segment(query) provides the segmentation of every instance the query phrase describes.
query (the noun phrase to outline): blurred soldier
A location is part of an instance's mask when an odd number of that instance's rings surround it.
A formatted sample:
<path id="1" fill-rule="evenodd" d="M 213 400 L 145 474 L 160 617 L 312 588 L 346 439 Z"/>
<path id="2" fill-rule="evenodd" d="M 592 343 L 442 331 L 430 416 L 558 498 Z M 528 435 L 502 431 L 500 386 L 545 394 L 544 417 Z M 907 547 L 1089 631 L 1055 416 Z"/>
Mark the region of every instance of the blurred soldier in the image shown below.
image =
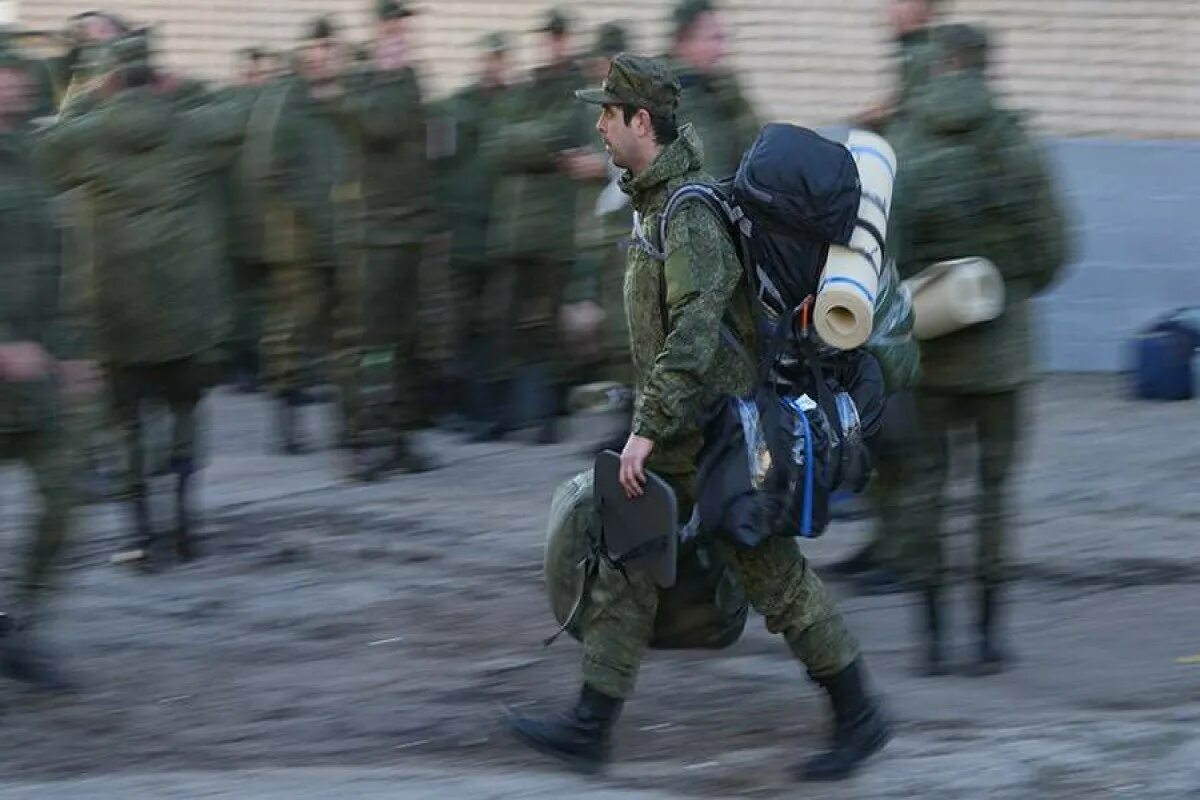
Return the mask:
<path id="1" fill-rule="evenodd" d="M 428 471 L 435 465 L 412 444 L 411 433 L 417 428 L 416 351 L 422 244 L 428 230 L 432 208 L 432 175 L 426 157 L 427 131 L 419 79 L 413 67 L 409 23 L 413 11 L 401 0 L 379 0 L 376 6 L 378 33 L 370 66 L 353 76 L 342 95 L 333 94 L 323 102 L 353 136 L 361 177 L 356 198 L 364 242 L 352 254 L 355 263 L 346 264 L 348 298 L 360 320 L 361 338 L 347 358 L 355 396 L 347 418 L 353 477 L 369 480 L 390 469 L 413 473 Z"/>
<path id="2" fill-rule="evenodd" d="M 30 57 L 23 52 L 23 45 L 36 39 L 45 39 L 47 35 L 37 32 L 25 31 L 9 26 L 0 26 L 0 55 L 13 62 L 19 62 L 25 70 L 28 86 L 29 101 L 27 106 L 25 123 L 40 121 L 46 125 L 55 115 L 65 86 L 58 86 L 57 71 L 54 61 Z"/>
<path id="3" fill-rule="evenodd" d="M 261 202 L 256 202 L 255 188 L 245 169 L 245 150 L 243 146 L 238 160 L 231 165 L 222 182 L 224 205 L 227 218 L 227 242 L 235 304 L 234 329 L 231 354 L 233 373 L 238 391 L 249 393 L 258 391 L 261 368 L 259 349 L 265 310 L 267 268 L 263 254 L 263 231 Z M 222 92 L 224 99 L 244 106 L 246 117 L 258 101 L 266 84 L 274 75 L 268 54 L 257 48 L 249 48 L 239 52 L 237 83 Z"/>
<path id="4" fill-rule="evenodd" d="M 463 430 L 489 437 L 501 422 L 497 415 L 505 388 L 497 384 L 496 363 L 507 355 L 499 346 L 502 326 L 509 318 L 502 272 L 488 252 L 488 236 L 498 212 L 495 201 L 497 174 L 493 164 L 481 155 L 481 144 L 510 91 L 508 43 L 503 34 L 493 33 L 483 38 L 477 80 L 444 103 L 435 121 L 435 139 L 438 147 L 439 187 L 446 224 L 451 233 L 450 268 L 456 295 L 454 319 L 456 364 L 459 371 L 460 399 L 456 409 L 466 418 Z"/>
<path id="5" fill-rule="evenodd" d="M 1054 181 L 1042 154 L 1024 129 L 1018 115 L 998 106 L 985 78 L 986 38 L 980 29 L 957 24 L 934 31 L 937 52 L 928 81 L 913 93 L 903 119 L 901 165 L 895 192 L 893 253 L 904 278 L 940 261 L 978 256 L 993 261 L 1005 279 L 1006 309 L 998 319 L 922 343 L 923 376 L 916 399 L 919 445 L 904 507 L 908 574 L 923 594 L 925 644 L 921 666 L 928 675 L 944 671 L 941 618 L 946 571 L 942 541 L 942 510 L 951 452 L 951 429 L 966 425 L 977 440 L 979 487 L 977 515 L 978 649 L 974 670 L 986 674 L 1000 670 L 1008 660 L 998 630 L 1001 596 L 1009 577 L 1008 536 L 1009 486 L 1019 442 L 1027 426 L 1025 388 L 1034 378 L 1032 298 L 1051 284 L 1067 259 L 1069 246 L 1065 221 Z"/>
<path id="6" fill-rule="evenodd" d="M 564 286 L 574 257 L 577 183 L 569 173 L 571 154 L 588 142 L 587 119 L 571 94 L 585 83 L 581 69 L 571 58 L 569 24 L 562 12 L 553 10 L 539 30 L 545 38 L 547 62 L 533 71 L 531 78 L 507 99 L 494 132 L 483 153 L 502 172 L 496 207 L 502 211 L 494 236 L 496 257 L 504 259 L 513 282 L 510 359 L 515 366 L 515 391 L 507 393 L 506 421 L 490 433 L 501 434 L 506 427 L 516 427 L 517 417 L 532 418 L 538 425 L 538 442 L 550 444 L 559 440 L 557 418 L 563 399 L 564 367 L 561 360 L 558 326 Z"/>
<path id="7" fill-rule="evenodd" d="M 266 377 L 277 400 L 278 441 L 283 454 L 299 454 L 307 450 L 300 424 L 300 407 L 307 403 L 308 361 L 317 348 L 328 349 L 335 336 L 344 353 L 351 353 L 360 340 L 344 288 L 358 225 L 353 217 L 358 194 L 357 169 L 352 140 L 325 102 L 342 94 L 343 49 L 332 21 L 324 16 L 308 23 L 297 59 L 297 74 L 271 85 L 256 102 L 249 117 L 244 168 L 261 188 L 264 219 L 264 257 L 268 264 L 267 315 L 262 347 Z M 350 419 L 354 396 L 344 391 L 342 417 Z M 340 434 L 344 440 L 350 426 L 344 423 Z M 341 376 L 350 368 L 338 368 Z"/>
<path id="8" fill-rule="evenodd" d="M 0 241 L 0 282 L 4 286 L 0 294 L 0 464 L 18 460 L 29 469 L 42 504 L 25 550 L 15 595 L 0 612 L 0 674 L 53 689 L 61 683 L 33 641 L 34 627 L 41 612 L 57 558 L 66 540 L 74 501 L 72 466 L 67 440 L 57 414 L 62 381 L 82 377 L 82 364 L 62 362 L 66 340 L 59 321 L 60 235 L 55 223 L 54 200 L 50 184 L 36 171 L 28 132 L 23 129 L 30 107 L 28 64 L 11 53 L 0 53 Z"/>
<path id="9" fill-rule="evenodd" d="M 899 552 L 906 534 L 900 529 L 902 493 L 905 489 L 907 458 L 916 446 L 913 431 L 915 425 L 912 392 L 901 392 L 890 397 L 883 422 L 881 447 L 869 498 L 876 512 L 871 538 L 866 545 L 846 559 L 831 566 L 828 572 L 841 577 L 855 578 L 855 589 L 866 594 L 885 594 L 904 590 L 897 575 Z M 899 64 L 897 87 L 886 102 L 860 115 L 853 124 L 885 135 L 899 154 L 903 151 L 903 120 L 910 98 L 928 80 L 935 50 L 929 34 L 939 0 L 889 0 L 888 20 L 897 45 Z"/>
<path id="10" fill-rule="evenodd" d="M 620 483 L 631 499 L 645 494 L 646 470 L 652 470 L 673 486 L 681 515 L 689 515 L 696 499 L 697 460 L 702 444 L 701 418 L 705 407 L 719 396 L 748 392 L 755 378 L 739 350 L 752 350 L 755 335 L 751 303 L 742 268 L 724 222 L 698 204 L 684 204 L 668 231 L 663 263 L 638 247 L 629 247 L 625 293 L 637 390 L 633 430 L 621 456 Z M 793 654 L 829 695 L 836 720 L 832 749 L 807 762 L 801 774 L 812 781 L 844 779 L 889 740 L 890 724 L 879 700 L 869 694 L 858 646 L 819 579 L 808 566 L 794 539 L 773 536 L 752 549 L 739 547 L 720 532 L 712 532 L 723 557 L 772 632 L 783 634 Z M 609 759 L 611 733 L 626 698 L 632 693 L 641 662 L 652 637 L 660 594 L 649 573 L 599 563 L 589 591 L 582 598 L 576 627 L 583 644 L 583 684 L 578 703 L 564 714 L 547 718 L 513 717 L 508 721 L 514 733 L 533 748 L 591 770 Z M 597 126 L 616 164 L 627 171 L 621 181 L 647 233 L 655 229 L 670 191 L 682 183 L 702 181 L 702 144 L 692 126 L 676 127 L 680 85 L 663 61 L 622 54 L 616 58 L 602 88 L 579 92 L 580 99 L 603 106 Z M 729 344 L 719 333 L 725 325 L 737 341 Z"/>
<path id="11" fill-rule="evenodd" d="M 56 63 L 57 83 L 65 87 L 59 107 L 61 112 L 69 112 L 73 103 L 88 94 L 97 87 L 111 66 L 108 51 L 109 44 L 132 31 L 130 25 L 114 14 L 98 11 L 88 11 L 71 17 L 68 22 L 66 34 L 70 45 L 68 52 Z"/>
<path id="12" fill-rule="evenodd" d="M 743 153 L 759 133 L 760 123 L 735 74 L 726 67 L 726 23 L 714 0 L 681 0 L 673 11 L 672 63 L 683 88 L 679 111 L 681 122 L 693 124 L 704 143 L 705 171 L 720 179 L 733 176 Z"/>
<path id="13" fill-rule="evenodd" d="M 56 124 L 45 140 L 47 162 L 65 186 L 87 186 L 95 209 L 94 298 L 98 345 L 116 415 L 121 425 L 128 458 L 128 493 L 134 520 L 133 548 L 118 558 L 135 564 L 150 564 L 156 536 L 149 512 L 143 429 L 143 406 L 157 400 L 166 404 L 172 420 L 170 468 L 175 477 L 174 543 L 177 555 L 185 561 L 193 555 L 190 489 L 197 466 L 197 406 L 213 377 L 211 359 L 228 335 L 230 326 L 228 276 L 224 262 L 222 220 L 213 188 L 215 176 L 228 162 L 242 133 L 235 116 L 224 108 L 207 105 L 200 87 L 158 73 L 152 63 L 147 33 L 139 30 L 112 43 L 113 71 L 97 91 L 92 109 Z"/>
<path id="14" fill-rule="evenodd" d="M 629 411 L 628 403 L 612 397 L 625 394 L 616 387 L 629 387 L 632 383 L 628 336 L 623 294 L 625 258 L 621 243 L 628 237 L 632 222 L 632 211 L 626 194 L 620 190 L 618 181 L 622 171 L 615 166 L 599 137 L 593 137 L 593 145 L 571 158 L 571 173 L 586 184 L 580 203 L 579 252 L 575 282 L 576 302 L 592 304 L 602 321 L 599 333 L 598 379 L 605 390 L 603 406 L 624 415 Z M 600 27 L 587 66 L 593 84 L 600 84 L 609 70 L 613 57 L 627 49 L 627 33 L 619 23 L 611 22 Z M 627 425 L 623 425 L 616 438 L 601 445 L 600 449 L 620 450 L 628 436 Z"/>

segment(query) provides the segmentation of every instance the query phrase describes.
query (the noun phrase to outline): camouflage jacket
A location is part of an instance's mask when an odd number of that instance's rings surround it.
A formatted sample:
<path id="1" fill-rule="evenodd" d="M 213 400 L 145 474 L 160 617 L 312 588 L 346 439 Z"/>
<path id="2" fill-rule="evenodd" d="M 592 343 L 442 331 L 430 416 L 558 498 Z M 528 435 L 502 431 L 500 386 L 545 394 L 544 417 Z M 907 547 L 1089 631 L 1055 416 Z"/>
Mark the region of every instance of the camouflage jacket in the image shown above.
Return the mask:
<path id="1" fill-rule="evenodd" d="M 248 149 L 244 140 L 238 148 L 235 158 L 221 176 L 221 200 L 226 216 L 227 251 L 230 261 L 236 265 L 254 264 L 263 262 L 263 211 L 259 188 L 248 173 L 247 166 Z M 225 89 L 221 94 L 221 99 L 235 108 L 240 116 L 248 120 L 264 89 L 257 86 L 235 86 Z"/>
<path id="2" fill-rule="evenodd" d="M 50 185 L 36 169 L 26 134 L 2 134 L 0 138 L 0 246 L 3 254 L 0 260 L 0 343 L 30 341 L 38 343 L 52 355 L 63 358 L 63 339 L 59 316 L 60 249 L 61 237 L 55 220 L 54 199 Z M 0 433 L 37 429 L 53 416 L 56 400 L 55 387 L 50 380 L 18 385 L 0 380 Z"/>
<path id="3" fill-rule="evenodd" d="M 498 176 L 495 164 L 483 157 L 481 151 L 486 131 L 497 122 L 497 115 L 512 91 L 507 87 L 492 87 L 477 83 L 462 90 L 441 104 L 438 115 L 444 155 L 437 163 L 439 174 L 439 198 L 446 225 L 452 234 L 452 260 L 459 265 L 482 266 L 487 260 L 488 234 L 496 213 L 496 189 Z"/>
<path id="4" fill-rule="evenodd" d="M 312 98 L 304 81 L 290 76 L 267 87 L 251 111 L 246 132 L 246 170 L 261 188 L 264 207 L 264 256 L 268 263 L 295 264 L 331 269 L 338 265 L 345 247 L 361 242 L 361 196 L 355 142 L 328 107 Z"/>
<path id="5" fill-rule="evenodd" d="M 229 105 L 209 102 L 190 87 L 163 85 L 127 90 L 102 98 L 92 110 L 58 123 L 44 138 L 44 157 L 65 189 L 79 185 L 87 188 L 94 218 L 93 305 L 100 358 L 111 364 L 158 364 L 211 351 L 223 341 L 229 330 L 228 268 L 224 256 L 224 218 L 218 203 L 215 178 L 234 156 L 244 123 Z"/>
<path id="6" fill-rule="evenodd" d="M 1067 226 L 1053 177 L 1040 150 L 1026 133 L 1017 115 L 997 106 L 982 76 L 968 71 L 936 77 L 915 92 L 896 141 L 900 166 L 894 196 L 889 238 L 891 251 L 903 277 L 910 277 L 937 261 L 981 255 L 995 263 L 1005 279 L 1006 309 L 999 319 L 922 344 L 923 387 L 966 392 L 1005 391 L 1034 378 L 1033 323 L 1030 299 L 1052 283 L 1069 257 Z"/>
<path id="7" fill-rule="evenodd" d="M 361 199 L 358 210 L 364 224 L 363 235 L 368 246 L 393 246 L 423 241 L 428 232 L 433 197 L 432 172 L 426 156 L 426 116 L 418 76 L 411 67 L 393 71 L 365 70 L 349 76 L 345 95 L 330 104 L 330 109 L 355 140 L 354 154 L 359 162 L 355 169 L 361 180 Z"/>
<path id="8" fill-rule="evenodd" d="M 744 151 L 753 143 L 761 127 L 758 117 L 745 95 L 735 73 L 723 71 L 707 75 L 677 64 L 675 68 L 682 87 L 678 117 L 680 123 L 692 123 L 705 147 L 703 157 L 705 171 L 720 179 L 734 176 Z"/>
<path id="9" fill-rule="evenodd" d="M 559 170 L 556 157 L 562 151 L 583 146 L 589 141 L 588 108 L 574 98 L 573 91 L 584 86 L 583 74 L 575 64 L 538 68 L 528 83 L 513 89 L 500 110 L 494 133 L 484 142 L 483 155 L 499 172 L 496 196 L 497 220 L 491 232 L 490 249 L 497 255 L 548 254 L 565 261 L 570 259 L 574 249 L 578 184 L 573 178 Z"/>
<path id="10" fill-rule="evenodd" d="M 665 261 L 659 261 L 640 247 L 629 247 L 624 289 L 635 378 L 633 432 L 657 443 L 648 467 L 669 475 L 693 472 L 702 443 L 701 422 L 703 412 L 722 395 L 748 392 L 754 377 L 744 354 L 721 336 L 722 324 L 726 324 L 748 354 L 755 352 L 752 309 L 741 266 L 725 223 L 697 201 L 685 204 L 672 219 L 664 245 Z M 676 141 L 666 147 L 643 174 L 625 174 L 621 186 L 631 197 L 642 235 L 654 241 L 660 214 L 670 193 L 682 183 L 708 181 L 701 168 L 701 144 L 692 126 L 685 125 Z"/>

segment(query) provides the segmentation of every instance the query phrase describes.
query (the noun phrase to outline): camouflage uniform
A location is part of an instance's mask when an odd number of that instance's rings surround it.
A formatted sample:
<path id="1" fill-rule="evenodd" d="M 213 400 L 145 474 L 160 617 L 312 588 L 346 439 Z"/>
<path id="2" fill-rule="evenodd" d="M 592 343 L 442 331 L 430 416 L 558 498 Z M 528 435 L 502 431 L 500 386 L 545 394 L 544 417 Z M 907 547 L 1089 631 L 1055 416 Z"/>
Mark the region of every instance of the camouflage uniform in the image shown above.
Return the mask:
<path id="1" fill-rule="evenodd" d="M 50 185 L 34 167 L 31 149 L 25 134 L 0 134 L 0 243 L 4 244 L 0 267 L 3 289 L 0 293 L 0 344 L 35 342 L 54 358 L 66 358 L 70 348 L 60 319 L 59 290 L 61 259 L 60 232 L 55 224 L 54 201 Z M 52 375 L 30 384 L 5 381 L 0 374 L 0 462 L 20 461 L 30 470 L 42 504 L 26 553 L 18 584 L 18 604 L 29 610 L 51 578 L 52 567 L 66 540 L 74 501 L 72 461 L 59 416 L 58 383 Z"/>
<path id="2" fill-rule="evenodd" d="M 655 443 L 645 466 L 673 485 L 682 514 L 694 506 L 703 412 L 720 397 L 748 392 L 755 378 L 742 350 L 754 351 L 754 314 L 743 271 L 725 223 L 700 204 L 684 204 L 672 219 L 664 245 L 665 261 L 641 247 L 629 248 L 625 289 L 636 390 L 632 432 Z M 859 664 L 858 645 L 793 538 L 772 537 L 752 548 L 739 547 L 719 531 L 701 532 L 700 545 L 714 547 L 751 606 L 765 616 L 768 629 L 784 636 L 792 653 L 831 697 L 837 722 L 833 749 L 806 764 L 805 777 L 829 780 L 848 776 L 862 760 L 884 746 L 890 727 L 878 701 L 869 696 Z M 581 601 L 573 631 L 583 642 L 583 690 L 573 712 L 553 718 L 513 717 L 509 729 L 531 746 L 591 768 L 609 757 L 609 735 L 625 699 L 633 690 L 642 657 L 655 638 L 657 622 L 666 597 L 644 571 L 622 572 L 602 560 Z M 709 180 L 701 170 L 701 144 L 692 126 L 684 125 L 644 171 L 621 178 L 648 242 L 671 191 L 683 183 Z M 628 105 L 667 120 L 674 116 L 680 85 L 663 62 L 622 54 L 613 60 L 603 88 L 576 93 L 582 101 L 602 105 Z M 735 343 L 721 335 L 726 325 Z"/>
<path id="3" fill-rule="evenodd" d="M 361 319 L 362 339 L 346 360 L 359 362 L 352 391 L 358 396 L 354 415 L 348 419 L 349 440 L 352 447 L 396 446 L 417 425 L 418 413 L 416 396 L 418 315 L 421 280 L 422 244 L 428 232 L 433 188 L 426 155 L 426 122 L 419 81 L 412 67 L 390 72 L 364 70 L 349 82 L 345 96 L 329 105 L 334 115 L 352 135 L 362 197 L 356 201 L 358 228 L 352 262 L 343 267 L 349 277 L 347 289 Z"/>
<path id="4" fill-rule="evenodd" d="M 578 184 L 574 179 L 559 170 L 556 159 L 561 152 L 582 146 L 589 141 L 588 119 L 581 106 L 573 101 L 571 92 L 583 86 L 583 76 L 577 64 L 568 62 L 538 67 L 526 84 L 513 89 L 503 103 L 494 135 L 485 143 L 483 155 L 500 173 L 495 206 L 501 212 L 491 232 L 491 251 L 506 270 L 505 280 L 512 288 L 507 341 L 500 357 L 537 396 L 531 416 L 542 423 L 544 438 L 556 438 L 553 428 L 564 371 L 559 346 L 558 324 L 564 289 L 574 256 Z"/>
<path id="5" fill-rule="evenodd" d="M 155 84 L 103 94 L 91 110 L 60 122 L 45 138 L 46 158 L 64 186 L 85 186 L 93 199 L 95 213 L 94 304 L 97 345 L 127 448 L 129 493 L 137 510 L 140 539 L 148 536 L 143 519 L 147 489 L 142 436 L 142 402 L 163 400 L 174 417 L 170 461 L 179 480 L 181 529 L 186 534 L 184 491 L 197 465 L 195 407 L 214 378 L 215 359 L 229 335 L 231 324 L 227 265 L 224 260 L 223 220 L 217 201 L 215 178 L 232 158 L 243 131 L 235 108 L 210 103 L 198 87 L 158 76 Z M 146 50 L 142 43 L 129 45 L 133 58 Z"/>
<path id="6" fill-rule="evenodd" d="M 480 152 L 486 132 L 509 97 L 510 88 L 503 85 L 488 85 L 481 81 L 458 92 L 442 106 L 440 117 L 446 151 L 439 163 L 443 211 L 451 234 L 450 269 L 455 288 L 455 357 L 462 380 L 468 385 L 467 413 L 475 422 L 486 419 L 489 390 L 494 390 L 496 360 L 507 355 L 496 345 L 509 316 L 502 270 L 498 268 L 498 259 L 488 251 L 488 239 L 499 211 L 496 202 L 497 170 Z M 492 52 L 505 52 L 506 42 L 495 35 L 486 43 Z"/>
<path id="7" fill-rule="evenodd" d="M 1025 133 L 1017 116 L 997 106 L 980 70 L 961 69 L 934 77 L 914 95 L 903 124 L 901 164 L 894 200 L 893 251 L 903 276 L 908 277 L 938 261 L 978 255 L 994 262 L 1005 279 L 1006 307 L 1000 318 L 922 344 L 923 378 L 916 397 L 920 441 L 905 528 L 908 540 L 907 571 L 913 580 L 935 592 L 945 579 L 941 513 L 949 463 L 949 430 L 963 423 L 972 428 L 979 445 L 978 553 L 976 572 L 983 594 L 982 621 L 986 648 L 994 594 L 1009 577 L 1006 527 L 1010 478 L 1023 428 L 1024 387 L 1035 378 L 1032 296 L 1047 288 L 1067 259 L 1066 226 L 1052 177 L 1038 148 Z"/>

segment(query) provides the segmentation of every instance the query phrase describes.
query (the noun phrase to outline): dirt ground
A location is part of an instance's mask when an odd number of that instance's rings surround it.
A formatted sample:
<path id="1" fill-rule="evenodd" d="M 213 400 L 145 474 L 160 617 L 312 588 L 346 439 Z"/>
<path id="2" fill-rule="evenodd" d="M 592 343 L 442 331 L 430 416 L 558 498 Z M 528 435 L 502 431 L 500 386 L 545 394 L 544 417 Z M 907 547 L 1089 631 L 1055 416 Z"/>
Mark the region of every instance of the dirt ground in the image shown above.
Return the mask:
<path id="1" fill-rule="evenodd" d="M 265 401 L 218 393 L 208 403 L 211 455 L 204 477 L 203 559 L 153 575 L 137 575 L 107 563 L 124 530 L 120 508 L 96 505 L 82 519 L 48 636 L 82 691 L 76 698 L 46 698 L 0 684 L 0 798 L 383 797 L 533 797 L 1092 798 L 1200 798 L 1200 404 L 1133 405 L 1112 378 L 1055 378 L 1039 386 L 1029 410 L 1035 422 L 1020 488 L 1020 580 L 1010 617 L 1019 668 L 996 679 L 913 677 L 909 597 L 853 598 L 844 586 L 835 587 L 898 722 L 894 743 L 853 781 L 834 787 L 793 784 L 787 770 L 822 744 L 828 723 L 824 704 L 782 645 L 753 620 L 743 640 L 724 653 L 653 653 L 618 730 L 617 762 L 607 776 L 585 782 L 511 743 L 498 723 L 504 706 L 562 704 L 575 692 L 579 649 L 566 639 L 545 650 L 539 642 L 554 628 L 541 588 L 541 550 L 549 498 L 558 482 L 589 466 L 581 448 L 603 431 L 603 420 L 580 420 L 572 441 L 549 448 L 526 444 L 464 445 L 431 433 L 423 441 L 447 463 L 443 471 L 360 487 L 339 482 L 329 450 L 293 460 L 269 456 Z M 25 480 L 9 469 L 0 473 L 0 543 L 9 555 L 18 548 Z M 869 522 L 841 523 L 806 549 L 819 568 L 861 543 Z M 965 593 L 950 620 L 965 647 L 970 616 Z"/>

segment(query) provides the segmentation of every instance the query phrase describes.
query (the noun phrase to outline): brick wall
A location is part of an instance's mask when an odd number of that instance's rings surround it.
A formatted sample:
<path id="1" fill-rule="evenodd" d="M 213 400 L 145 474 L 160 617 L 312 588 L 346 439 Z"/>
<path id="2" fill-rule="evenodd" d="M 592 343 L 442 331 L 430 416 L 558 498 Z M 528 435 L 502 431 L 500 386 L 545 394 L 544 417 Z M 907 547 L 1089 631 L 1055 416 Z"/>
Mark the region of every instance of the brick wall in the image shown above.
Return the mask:
<path id="1" fill-rule="evenodd" d="M 986 23 L 998 44 L 996 74 L 1014 104 L 1031 110 L 1039 127 L 1053 134 L 1145 138 L 1200 138 L 1200 0 L 951 0 L 950 17 Z M 884 0 L 725 0 L 734 29 L 735 59 L 765 116 L 817 125 L 841 119 L 886 94 L 889 82 L 887 34 L 883 26 Z M 114 0 L 106 5 L 135 19 L 162 25 L 166 57 L 175 66 L 213 79 L 230 74 L 233 50 L 248 45 L 290 46 L 305 19 L 321 12 L 334 12 L 357 40 L 368 36 L 370 0 L 208 0 Z M 525 65 L 537 59 L 537 36 L 529 32 L 546 4 L 543 0 L 424 0 L 425 14 L 416 22 L 426 81 L 434 93 L 449 91 L 469 76 L 473 62 L 472 46 L 482 32 L 499 29 L 518 33 L 519 59 Z M 670 0 L 576 0 L 560 3 L 588 27 L 609 19 L 624 20 L 633 30 L 635 48 L 651 52 L 663 50 Z M 76 0 L 20 0 L 19 19 L 31 27 L 50 27 L 89 4 Z"/>

